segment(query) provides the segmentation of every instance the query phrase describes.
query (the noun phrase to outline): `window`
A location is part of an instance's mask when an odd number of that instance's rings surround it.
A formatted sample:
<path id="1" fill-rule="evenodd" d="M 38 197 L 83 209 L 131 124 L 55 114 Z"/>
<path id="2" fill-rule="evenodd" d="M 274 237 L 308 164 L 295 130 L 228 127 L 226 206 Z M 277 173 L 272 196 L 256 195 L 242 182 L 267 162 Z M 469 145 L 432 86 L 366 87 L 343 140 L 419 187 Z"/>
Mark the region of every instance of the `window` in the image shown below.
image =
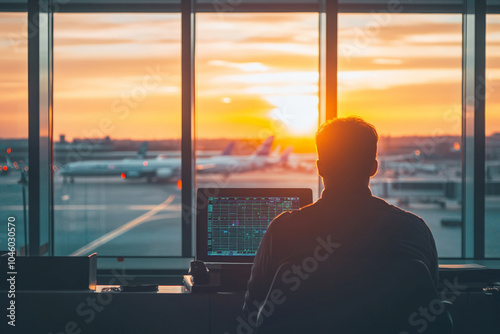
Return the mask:
<path id="1" fill-rule="evenodd" d="M 13 222 L 15 226 L 16 249 L 20 255 L 26 254 L 26 249 L 28 209 L 28 185 L 23 181 L 27 175 L 28 169 L 28 96 L 27 36 L 26 13 L 16 13 L 0 12 L 0 89 L 2 93 L 0 97 L 0 116 L 2 120 L 0 124 L 0 219 L 2 223 L 2 229 L 0 233 L 0 250 L 7 250 L 8 232 L 7 228 L 8 222 Z"/>
<path id="2" fill-rule="evenodd" d="M 55 255 L 87 255 L 97 251 L 100 256 L 179 256 L 181 252 L 180 187 L 177 183 L 180 178 L 181 98 L 180 91 L 180 13 L 152 14 L 101 13 L 85 14 L 56 13 L 54 19 L 54 132 L 56 172 L 54 178 Z"/>
<path id="3" fill-rule="evenodd" d="M 485 131 L 486 137 L 486 150 L 485 211 L 485 257 L 500 257 L 500 245 L 497 240 L 500 240 L 500 139 L 500 100 L 495 91 L 499 89 L 498 84 L 500 77 L 500 15 L 496 14 L 487 15 L 486 26 L 486 91 L 485 89 L 486 115 Z"/>
<path id="4" fill-rule="evenodd" d="M 48 138 L 28 129 L 28 104 L 28 59 L 51 61 L 50 49 L 36 53 L 27 47 L 27 12 L 22 1 L 0 1 L 0 62 L 1 84 L 0 112 L 4 121 L 0 123 L 0 219 L 16 216 L 18 251 L 24 253 L 26 203 L 28 186 L 33 189 L 35 181 L 24 187 L 17 182 L 27 167 L 28 154 L 44 154 L 44 166 L 31 165 L 31 172 L 46 175 L 53 169 L 53 184 L 41 178 L 38 192 L 52 195 L 32 217 L 40 216 L 39 231 L 28 231 L 58 255 L 84 255 L 97 251 L 102 258 L 139 257 L 141 262 L 148 257 L 157 269 L 160 256 L 185 269 L 187 258 L 172 260 L 187 254 L 189 233 L 182 229 L 181 158 L 182 122 L 181 96 L 182 16 L 178 1 L 152 1 L 141 7 L 130 1 L 113 0 L 104 5 L 82 1 L 54 4 L 53 29 L 41 38 L 53 37 L 53 114 L 39 106 L 46 124 L 52 115 L 54 145 L 41 152 L 28 151 L 27 139 L 48 142 Z M 500 74 L 496 64 L 499 14 L 487 15 L 487 50 L 473 50 L 479 56 L 486 51 L 486 235 L 469 234 L 481 226 L 470 213 L 472 183 L 462 183 L 471 155 L 462 156 L 462 75 L 464 71 L 462 41 L 468 37 L 462 33 L 462 1 L 425 2 L 404 0 L 396 13 L 383 13 L 387 4 L 381 1 L 340 1 L 338 19 L 338 116 L 359 115 L 376 126 L 380 136 L 379 152 L 380 170 L 372 182 L 372 193 L 423 217 L 434 233 L 440 258 L 472 256 L 474 242 L 485 240 L 485 257 L 500 258 L 499 237 L 500 122 L 495 82 Z M 320 82 L 320 66 L 332 61 L 322 57 L 324 18 L 318 1 L 253 1 L 216 3 L 204 0 L 196 2 L 195 39 L 185 33 L 184 40 L 195 44 L 195 133 L 197 162 L 195 187 L 218 186 L 241 187 L 311 187 L 316 200 L 321 189 L 315 166 L 314 132 L 324 115 L 318 113 L 318 101 L 324 102 L 323 75 Z M 254 160 L 253 153 L 267 140 L 268 157 Z M 47 164 L 46 150 L 53 154 L 54 166 Z M 0 242 L 6 239 L 6 231 L 0 231 Z M 32 78 L 29 84 L 41 84 Z"/>
<path id="5" fill-rule="evenodd" d="M 432 230 L 440 257 L 461 257 L 461 251 L 461 71 L 461 15 L 439 14 L 388 14 L 384 15 L 360 14 L 339 14 L 339 71 L 338 76 L 339 116 L 359 115 L 375 126 L 379 134 L 379 171 L 371 181 L 372 193 L 422 217 Z"/>
<path id="6" fill-rule="evenodd" d="M 198 186 L 227 187 L 301 187 L 312 188 L 315 199 L 319 195 L 317 174 L 315 168 L 315 157 L 314 134 L 318 125 L 318 64 L 319 46 L 318 13 L 199 13 L 196 18 L 197 124 L 198 171 L 197 180 Z M 209 151 L 219 154 L 230 143 L 234 143 L 233 156 L 215 162 L 214 157 L 208 159 L 203 156 Z M 253 157 L 256 151 L 267 143 L 273 143 L 262 157 Z"/>

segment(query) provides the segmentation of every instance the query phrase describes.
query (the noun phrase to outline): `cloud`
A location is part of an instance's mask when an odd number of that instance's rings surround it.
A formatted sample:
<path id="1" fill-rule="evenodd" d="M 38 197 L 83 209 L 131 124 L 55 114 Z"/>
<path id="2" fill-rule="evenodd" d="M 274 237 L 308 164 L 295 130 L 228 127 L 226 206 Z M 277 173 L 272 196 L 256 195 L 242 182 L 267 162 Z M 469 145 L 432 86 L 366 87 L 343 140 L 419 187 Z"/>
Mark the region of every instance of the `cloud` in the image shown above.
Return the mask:
<path id="1" fill-rule="evenodd" d="M 54 60 L 55 98 L 54 123 L 57 130 L 82 137 L 81 130 L 95 127 L 100 118 L 110 113 L 111 102 L 140 84 L 149 67 L 161 66 L 162 86 L 151 92 L 130 117 L 121 122 L 112 137 L 179 137 L 181 65 L 180 13 L 141 14 L 119 13 L 55 13 Z M 317 94 L 319 65 L 318 13 L 197 13 L 196 33 L 197 128 L 201 137 L 214 137 L 224 133 L 226 137 L 250 136 L 260 129 L 271 126 L 270 112 L 278 105 L 293 103 L 295 95 L 307 102 Z M 339 108 L 346 113 L 360 112 L 373 120 L 383 133 L 428 133 L 434 126 L 447 127 L 442 118 L 443 110 L 460 101 L 461 61 L 461 16 L 457 14 L 394 14 L 377 21 L 372 14 L 341 14 L 339 18 Z M 2 76 L 0 103 L 0 116 L 7 120 L 9 128 L 26 129 L 25 118 L 5 118 L 12 110 L 25 115 L 27 108 L 27 74 L 25 26 L 26 16 L 21 13 L 1 13 L 0 29 L 16 36 L 21 42 L 16 50 L 9 38 L 0 40 L 0 72 Z M 489 73 L 500 79 L 500 55 L 500 27 L 499 22 L 487 25 L 487 62 Z M 368 22 L 378 22 L 381 28 L 369 33 L 367 38 L 362 35 Z M 492 94 L 487 102 L 491 109 L 500 103 L 500 94 Z M 9 130 L 4 125 L 0 129 L 2 136 Z M 231 103 L 222 103 L 222 97 L 230 98 Z"/>
<path id="2" fill-rule="evenodd" d="M 244 72 L 264 72 L 270 69 L 266 66 L 259 62 L 243 62 L 245 63 L 230 62 L 222 60 L 209 60 L 208 65 L 223 67 L 225 66 L 226 67 L 238 69 Z"/>
<path id="3" fill-rule="evenodd" d="M 461 70 L 462 59 L 461 54 L 457 54 L 448 56 L 434 57 L 417 57 L 393 54 L 389 55 L 382 57 L 377 57 L 369 56 L 357 57 L 348 61 L 341 57 L 339 60 L 339 71 L 357 71 L 394 69 L 401 70 L 406 69 L 410 70 L 425 69 L 450 69 Z M 385 61 L 380 61 L 381 58 Z"/>

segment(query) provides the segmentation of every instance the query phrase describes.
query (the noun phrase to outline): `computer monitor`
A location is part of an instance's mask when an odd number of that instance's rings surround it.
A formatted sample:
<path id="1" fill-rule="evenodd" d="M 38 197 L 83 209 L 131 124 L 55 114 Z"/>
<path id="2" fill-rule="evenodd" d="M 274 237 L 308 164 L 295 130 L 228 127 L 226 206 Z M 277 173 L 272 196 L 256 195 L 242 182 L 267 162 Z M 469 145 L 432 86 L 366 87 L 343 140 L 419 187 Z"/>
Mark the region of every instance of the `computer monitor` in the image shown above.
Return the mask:
<path id="1" fill-rule="evenodd" d="M 252 263 L 262 238 L 269 224 L 273 219 L 284 211 L 295 210 L 312 203 L 312 190 L 304 188 L 199 188 L 197 194 L 197 213 L 196 256 L 199 261 L 211 262 Z"/>

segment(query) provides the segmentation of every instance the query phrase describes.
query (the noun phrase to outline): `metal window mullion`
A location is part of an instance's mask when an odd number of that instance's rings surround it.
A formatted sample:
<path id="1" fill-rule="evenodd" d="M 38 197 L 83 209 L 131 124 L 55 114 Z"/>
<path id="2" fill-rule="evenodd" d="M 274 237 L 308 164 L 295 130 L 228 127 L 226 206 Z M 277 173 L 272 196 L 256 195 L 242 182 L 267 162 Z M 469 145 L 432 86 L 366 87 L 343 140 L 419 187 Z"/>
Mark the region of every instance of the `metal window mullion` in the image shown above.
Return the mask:
<path id="1" fill-rule="evenodd" d="M 326 0 L 320 0 L 319 7 L 319 77 L 318 97 L 319 99 L 318 112 L 318 127 L 325 121 L 337 117 L 337 105 L 338 83 L 337 75 L 338 67 L 338 1 Z M 318 186 L 319 192 L 318 196 L 320 196 L 323 189 L 322 177 L 318 176 Z"/>
<path id="2" fill-rule="evenodd" d="M 326 77 L 325 82 L 326 83 L 325 110 L 327 120 L 332 119 L 337 117 L 337 97 L 338 83 L 337 79 L 338 63 L 338 0 L 326 0 L 325 9 L 326 7 L 326 55 L 325 73 Z"/>
<path id="3" fill-rule="evenodd" d="M 474 81 L 476 100 L 474 118 L 474 203 L 475 210 L 474 213 L 474 259 L 484 259 L 485 255 L 485 91 L 486 87 L 485 62 L 485 52 L 486 44 L 485 40 L 486 32 L 486 0 L 475 0 L 475 41 L 474 45 L 475 53 L 475 74 Z"/>
<path id="4" fill-rule="evenodd" d="M 195 162 L 194 113 L 194 44 L 195 40 L 193 0 L 182 0 L 181 9 L 181 20 L 182 38 L 181 42 L 182 50 L 182 128 L 181 151 L 182 162 L 181 163 L 181 170 L 182 188 L 181 192 L 182 210 L 181 214 L 182 222 L 182 257 L 192 257 L 192 249 L 193 241 L 192 226 L 194 214 Z"/>
<path id="5" fill-rule="evenodd" d="M 90 4 L 80 3 L 76 3 L 72 1 L 66 1 L 59 3 L 54 3 L 54 12 L 75 13 L 179 13 L 181 9 L 178 3 L 147 3 L 143 2 L 139 3 L 94 3 Z"/>
<path id="6" fill-rule="evenodd" d="M 39 20 L 39 4 L 38 0 L 28 0 L 28 63 L 28 105 L 29 121 L 28 150 L 28 158 L 29 168 L 28 177 L 29 181 L 28 186 L 28 198 L 29 210 L 28 229 L 29 233 L 28 240 L 28 255 L 37 255 L 40 245 L 40 227 L 39 223 L 40 219 L 40 180 L 39 169 L 40 163 L 39 154 L 40 138 L 39 89 L 39 72 L 40 68 L 39 59 L 39 29 L 37 28 Z"/>
<path id="7" fill-rule="evenodd" d="M 423 14 L 438 14 L 459 13 L 463 13 L 464 9 L 463 4 L 441 4 L 436 1 L 435 3 L 421 4 L 417 4 L 408 2 L 396 1 L 381 1 L 378 3 L 372 3 L 370 4 L 353 1 L 348 1 L 339 3 L 339 11 L 343 13 L 373 13 L 384 12 L 382 13 L 392 12 L 391 8 L 398 8 L 398 13 Z"/>
<path id="8" fill-rule="evenodd" d="M 462 117 L 462 185 L 463 189 L 462 218 L 463 223 L 462 234 L 462 257 L 467 258 L 484 259 L 485 203 L 485 25 L 486 5 L 485 0 L 467 0 L 465 12 L 463 19 L 463 48 Z"/>
<path id="9" fill-rule="evenodd" d="M 53 170 L 54 162 L 54 144 L 53 137 L 54 139 L 53 126 L 53 103 L 54 81 L 53 70 L 54 66 L 53 57 L 53 11 L 48 14 L 49 21 L 48 30 L 48 48 L 49 52 L 48 67 L 49 65 L 47 88 L 48 86 L 48 106 L 47 110 L 48 138 L 48 147 L 47 158 L 48 156 L 50 170 L 48 174 L 49 180 L 48 197 L 49 203 L 49 236 L 48 240 L 49 244 L 49 256 L 55 256 L 55 245 L 54 211 L 54 168 Z"/>
<path id="10" fill-rule="evenodd" d="M 29 99 L 28 103 L 29 123 L 29 150 L 28 154 L 29 164 L 29 177 L 28 181 L 29 187 L 29 219 L 28 255 L 32 256 L 41 255 L 40 233 L 42 227 L 47 227 L 48 239 L 51 244 L 52 225 L 52 177 L 53 173 L 52 166 L 52 72 L 52 15 L 50 11 L 50 0 L 29 0 L 28 5 L 28 79 Z M 50 243 L 48 249 L 53 248 Z"/>
<path id="11" fill-rule="evenodd" d="M 131 13 L 156 13 L 177 12 L 181 10 L 178 4 L 174 2 L 143 1 L 139 4 L 127 1 L 116 1 L 90 2 L 86 3 L 82 1 L 62 1 L 53 3 L 54 12 L 81 13 L 87 12 L 100 13 L 112 12 Z M 401 13 L 463 13 L 464 7 L 460 2 L 440 1 L 430 1 L 426 3 L 420 3 L 413 1 L 390 1 L 384 0 L 372 2 L 346 0 L 339 3 L 339 11 L 345 13 L 368 13 L 386 11 L 392 6 L 401 6 Z M 261 12 L 317 12 L 317 3 L 310 1 L 299 2 L 291 0 L 287 2 L 280 1 L 276 2 L 263 0 L 259 2 L 239 1 L 229 1 L 208 1 L 195 3 L 195 11 L 208 13 Z M 0 11 L 26 11 L 26 4 L 21 1 L 5 1 L 0 4 Z M 492 12 L 500 12 L 499 4 L 491 3 L 487 9 Z"/>
<path id="12" fill-rule="evenodd" d="M 326 45 L 327 41 L 326 22 L 326 0 L 320 0 L 318 11 L 319 16 L 318 23 L 319 35 L 318 52 L 319 56 L 318 63 L 319 74 L 318 87 L 318 121 L 317 128 L 319 129 L 320 125 L 326 121 Z M 318 189 L 318 198 L 320 197 L 324 188 L 321 176 L 317 175 Z"/>

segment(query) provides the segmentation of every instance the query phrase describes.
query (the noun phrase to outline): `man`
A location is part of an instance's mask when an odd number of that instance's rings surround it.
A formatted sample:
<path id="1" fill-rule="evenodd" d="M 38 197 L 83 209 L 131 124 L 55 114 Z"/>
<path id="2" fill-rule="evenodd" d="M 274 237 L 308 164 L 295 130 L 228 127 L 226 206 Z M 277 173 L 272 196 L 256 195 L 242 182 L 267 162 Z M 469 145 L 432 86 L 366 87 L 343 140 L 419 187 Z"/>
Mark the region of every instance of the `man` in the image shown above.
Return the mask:
<path id="1" fill-rule="evenodd" d="M 318 288 L 307 286 L 315 275 L 322 276 L 322 288 L 343 289 L 360 281 L 370 285 L 369 273 L 392 261 L 412 259 L 420 260 L 428 267 L 433 281 L 437 285 L 438 275 L 437 251 L 431 231 L 421 218 L 387 203 L 382 199 L 372 196 L 369 186 L 369 179 L 376 174 L 378 166 L 376 158 L 378 137 L 375 127 L 359 118 L 350 117 L 334 119 L 322 125 L 316 135 L 318 174 L 323 178 L 324 190 L 320 199 L 314 203 L 297 211 L 283 213 L 270 224 L 262 240 L 253 265 L 246 295 L 244 309 L 249 314 L 257 309 L 265 299 L 278 267 L 288 261 L 295 264 L 288 270 L 275 278 L 292 291 L 311 289 L 304 294 L 316 294 L 313 298 L 322 298 L 317 293 Z M 336 296 L 341 295 L 335 290 Z"/>

